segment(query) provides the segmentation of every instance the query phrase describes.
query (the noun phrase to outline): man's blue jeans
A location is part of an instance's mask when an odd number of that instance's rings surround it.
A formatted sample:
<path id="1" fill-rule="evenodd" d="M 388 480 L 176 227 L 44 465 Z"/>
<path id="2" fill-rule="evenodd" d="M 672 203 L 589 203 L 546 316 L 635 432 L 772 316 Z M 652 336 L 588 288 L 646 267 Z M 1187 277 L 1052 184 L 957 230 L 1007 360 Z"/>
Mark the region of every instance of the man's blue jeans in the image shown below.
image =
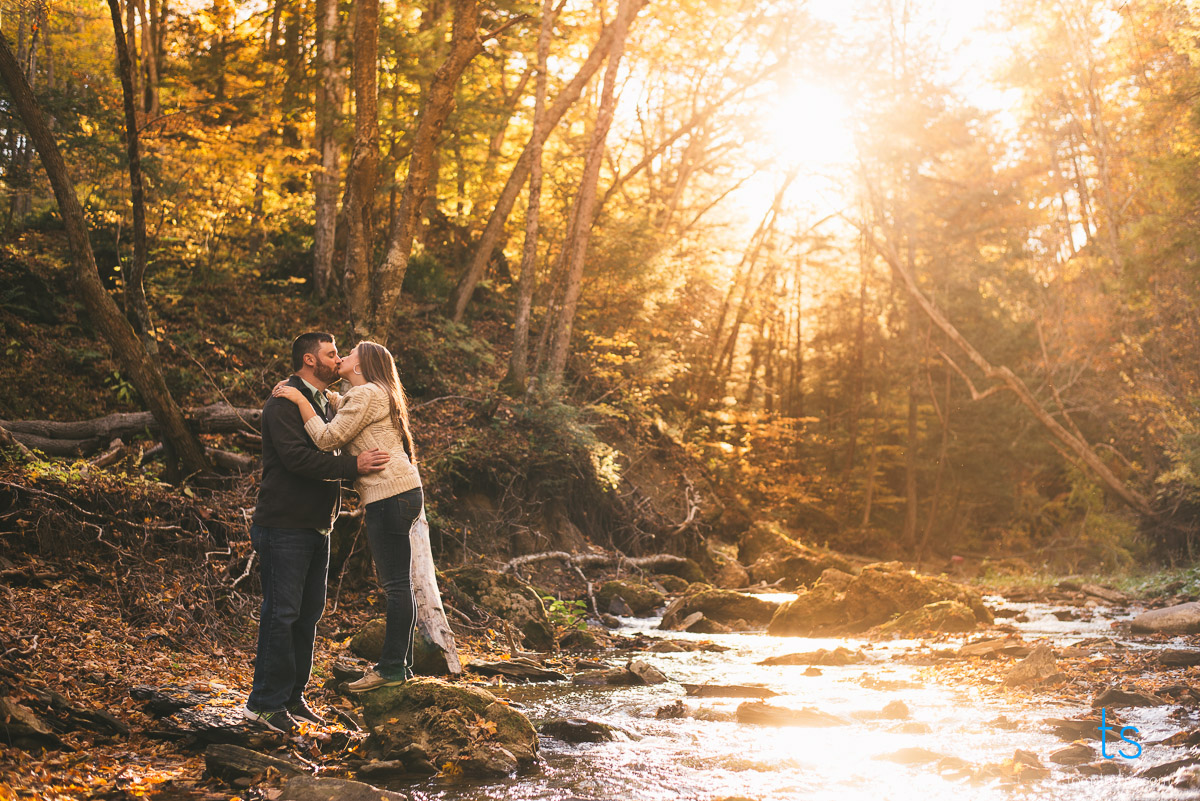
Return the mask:
<path id="1" fill-rule="evenodd" d="M 410 531 L 422 508 L 423 490 L 419 487 L 366 505 L 365 520 L 368 539 L 378 577 L 386 595 L 386 616 L 385 637 L 380 660 L 376 667 L 379 674 L 390 679 L 412 676 L 413 646 L 416 612 L 410 572 L 411 558 Z"/>
<path id="2" fill-rule="evenodd" d="M 252 544 L 259 557 L 263 600 L 261 607 L 253 687 L 247 702 L 247 707 L 256 712 L 276 711 L 301 700 L 311 672 L 317 623 L 322 616 L 326 600 L 326 586 L 329 558 L 329 537 L 314 529 L 286 529 L 253 525 L 250 532 Z"/>

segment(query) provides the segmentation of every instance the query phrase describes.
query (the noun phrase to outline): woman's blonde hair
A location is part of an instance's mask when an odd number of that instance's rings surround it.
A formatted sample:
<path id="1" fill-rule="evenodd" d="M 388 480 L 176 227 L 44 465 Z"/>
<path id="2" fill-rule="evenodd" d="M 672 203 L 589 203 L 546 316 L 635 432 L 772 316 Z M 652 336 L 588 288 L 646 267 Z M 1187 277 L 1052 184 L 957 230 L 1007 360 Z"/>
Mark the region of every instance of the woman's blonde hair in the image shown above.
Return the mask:
<path id="1" fill-rule="evenodd" d="M 364 379 L 383 388 L 388 395 L 393 425 L 401 433 L 404 446 L 411 462 L 416 465 L 415 447 L 410 430 L 407 399 L 392 356 L 386 347 L 370 341 L 361 341 L 356 347 L 359 359 L 359 363 Z"/>

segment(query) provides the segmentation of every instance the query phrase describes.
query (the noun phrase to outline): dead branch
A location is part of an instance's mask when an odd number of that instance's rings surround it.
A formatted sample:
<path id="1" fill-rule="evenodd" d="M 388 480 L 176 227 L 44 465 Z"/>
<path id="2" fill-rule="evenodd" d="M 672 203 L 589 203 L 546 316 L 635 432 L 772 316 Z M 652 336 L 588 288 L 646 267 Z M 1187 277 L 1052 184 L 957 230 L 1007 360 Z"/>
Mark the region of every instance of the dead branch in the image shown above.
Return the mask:
<path id="1" fill-rule="evenodd" d="M 29 459 L 33 458 L 33 453 L 28 447 L 16 439 L 11 432 L 0 424 L 0 447 L 16 449 L 24 458 Z"/>

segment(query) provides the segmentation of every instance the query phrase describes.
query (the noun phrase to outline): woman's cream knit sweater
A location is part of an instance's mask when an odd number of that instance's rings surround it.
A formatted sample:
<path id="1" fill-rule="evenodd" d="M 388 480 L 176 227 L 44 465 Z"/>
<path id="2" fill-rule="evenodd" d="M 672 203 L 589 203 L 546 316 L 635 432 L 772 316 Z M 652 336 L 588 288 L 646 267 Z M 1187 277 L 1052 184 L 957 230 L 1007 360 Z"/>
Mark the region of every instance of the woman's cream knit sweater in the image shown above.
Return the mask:
<path id="1" fill-rule="evenodd" d="M 365 451 L 377 448 L 388 453 L 391 458 L 381 471 L 360 475 L 354 485 L 365 505 L 421 486 L 420 475 L 405 451 L 401 432 L 393 425 L 387 392 L 378 385 L 370 382 L 352 388 L 341 397 L 337 407 L 337 413 L 330 423 L 323 422 L 320 416 L 310 417 L 305 423 L 305 429 L 319 449 L 328 451 L 343 447 L 356 456 Z"/>

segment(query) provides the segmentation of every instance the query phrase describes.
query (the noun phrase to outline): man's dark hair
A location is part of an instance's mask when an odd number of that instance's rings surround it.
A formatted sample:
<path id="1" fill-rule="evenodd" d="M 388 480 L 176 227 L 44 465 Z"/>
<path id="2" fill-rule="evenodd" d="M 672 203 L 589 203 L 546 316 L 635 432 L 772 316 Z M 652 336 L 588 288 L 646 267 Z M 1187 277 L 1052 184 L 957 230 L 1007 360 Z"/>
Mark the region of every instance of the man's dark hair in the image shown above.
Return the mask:
<path id="1" fill-rule="evenodd" d="M 298 371 L 304 366 L 303 356 L 310 353 L 315 354 L 319 351 L 320 344 L 324 342 L 334 342 L 334 335 L 324 332 L 307 332 L 297 337 L 293 342 L 291 359 L 293 372 Z"/>

